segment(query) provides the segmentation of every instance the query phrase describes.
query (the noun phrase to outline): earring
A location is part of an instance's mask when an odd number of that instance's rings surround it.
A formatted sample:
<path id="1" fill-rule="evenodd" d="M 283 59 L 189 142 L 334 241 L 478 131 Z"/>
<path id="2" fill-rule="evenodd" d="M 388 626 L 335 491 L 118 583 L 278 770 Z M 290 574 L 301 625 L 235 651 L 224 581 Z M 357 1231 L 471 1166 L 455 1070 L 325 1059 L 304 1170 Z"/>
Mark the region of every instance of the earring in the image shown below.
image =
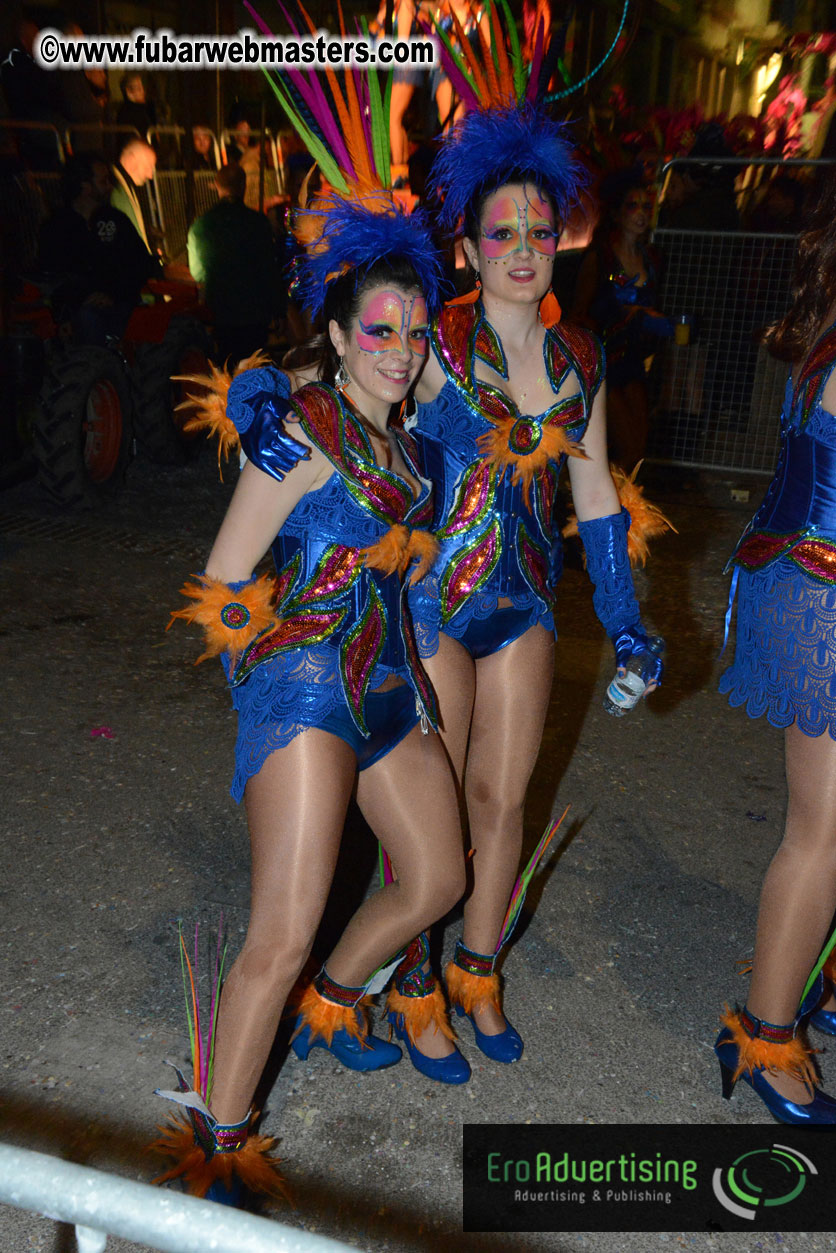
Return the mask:
<path id="1" fill-rule="evenodd" d="M 350 380 L 344 364 L 344 359 L 340 356 L 338 368 L 336 372 L 334 382 L 337 389 L 342 389 L 346 387 Z"/>

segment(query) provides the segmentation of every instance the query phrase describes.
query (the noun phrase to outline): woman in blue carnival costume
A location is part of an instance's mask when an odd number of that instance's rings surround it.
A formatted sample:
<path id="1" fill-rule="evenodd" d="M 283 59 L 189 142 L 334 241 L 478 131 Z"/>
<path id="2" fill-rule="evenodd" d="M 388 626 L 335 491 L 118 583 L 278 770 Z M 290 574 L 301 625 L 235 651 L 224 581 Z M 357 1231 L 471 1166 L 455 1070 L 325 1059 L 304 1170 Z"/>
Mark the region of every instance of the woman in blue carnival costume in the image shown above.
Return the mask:
<path id="1" fill-rule="evenodd" d="M 522 1039 L 502 1014 L 496 961 L 521 852 L 525 793 L 539 750 L 554 671 L 555 589 L 561 571 L 562 547 L 554 517 L 559 472 L 566 459 L 598 616 L 615 645 L 618 667 L 647 646 L 628 561 L 628 524 L 606 458 L 602 348 L 591 332 L 563 324 L 550 282 L 561 221 L 577 201 L 579 174 L 562 128 L 535 104 L 541 67 L 534 65 L 527 80 L 516 49 L 507 54 L 495 6 L 489 8 L 492 44 L 481 67 L 472 52 L 454 58 L 448 40 L 446 69 L 470 110 L 443 141 L 430 181 L 443 194 L 442 225 L 449 232 L 463 227 L 465 254 L 477 277 L 475 290 L 447 304 L 432 326 L 432 354 L 416 386 L 418 441 L 437 495 L 436 533 L 442 549 L 430 575 L 410 594 L 420 652 L 438 697 L 443 738 L 467 806 L 474 882 L 464 907 L 464 930 L 445 978 L 456 1013 L 470 1016 L 478 1048 L 494 1061 L 513 1062 L 522 1055 Z M 444 1082 L 444 1064 L 456 1065 L 457 1055 L 433 1024 L 415 1040 L 409 1056 L 420 1070 Z M 391 1016 L 397 1032 L 404 1039 L 399 974 Z"/>
<path id="2" fill-rule="evenodd" d="M 360 906 L 324 967 L 298 998 L 293 1048 L 301 1058 L 320 1045 L 353 1070 L 390 1066 L 402 1056 L 398 1046 L 369 1035 L 363 1000 L 373 975 L 401 960 L 407 940 L 454 905 L 465 885 L 456 790 L 440 739 L 427 731 L 436 724 L 435 701 L 417 656 L 406 600 L 406 582 L 421 578 L 438 549 L 428 529 L 432 514 L 430 487 L 419 475 L 410 437 L 388 423 L 392 407 L 401 407 L 428 351 L 428 307 L 436 303 L 441 268 L 422 217 L 403 213 L 389 189 L 388 152 L 374 151 L 361 128 L 348 138 L 352 148 L 322 169 L 332 190 L 294 215 L 293 230 L 306 251 L 299 278 L 299 297 L 328 330 L 317 381 L 303 383 L 262 362 L 247 361 L 231 381 L 216 369 L 209 398 L 193 402 L 230 445 L 238 439 L 247 459 L 204 573 L 182 590 L 195 603 L 174 615 L 205 627 L 208 656 L 221 651 L 239 720 L 232 795 L 246 804 L 252 855 L 252 907 L 245 943 L 222 988 L 212 1060 L 190 1086 L 178 1072 L 179 1091 L 165 1094 L 187 1109 L 156 1146 L 176 1159 L 166 1178 L 183 1176 L 194 1192 L 235 1204 L 238 1184 L 280 1191 L 266 1140 L 248 1136 L 253 1096 L 287 1000 L 309 954 L 333 878 L 346 810 L 356 784 L 358 805 L 396 865 L 398 876 Z M 428 1020 L 446 1021 L 440 990 L 426 989 L 420 1004 Z M 278 576 L 256 578 L 251 571 L 271 547 Z M 349 78 L 342 104 L 359 111 L 356 83 Z"/>
<path id="3" fill-rule="evenodd" d="M 788 806 L 784 837 L 771 862 L 762 886 L 749 997 L 742 1011 L 727 1012 L 716 1046 L 726 1098 L 739 1077 L 748 1082 L 775 1118 L 787 1123 L 836 1124 L 836 1102 L 816 1087 L 818 1080 L 803 1032 L 806 1025 L 836 1035 L 836 1005 L 831 994 L 824 1003 L 822 967 L 831 993 L 834 973 L 828 934 L 836 905 L 836 497 L 836 178 L 825 185 L 807 232 L 800 239 L 793 304 L 783 320 L 765 335 L 771 353 L 792 363 L 781 418 L 782 447 L 776 473 L 761 506 L 741 538 L 730 561 L 733 577 L 729 616 L 736 594 L 737 618 L 735 657 L 719 684 L 733 706 L 744 705 L 751 718 L 765 715 L 773 726 L 784 728 Z"/>

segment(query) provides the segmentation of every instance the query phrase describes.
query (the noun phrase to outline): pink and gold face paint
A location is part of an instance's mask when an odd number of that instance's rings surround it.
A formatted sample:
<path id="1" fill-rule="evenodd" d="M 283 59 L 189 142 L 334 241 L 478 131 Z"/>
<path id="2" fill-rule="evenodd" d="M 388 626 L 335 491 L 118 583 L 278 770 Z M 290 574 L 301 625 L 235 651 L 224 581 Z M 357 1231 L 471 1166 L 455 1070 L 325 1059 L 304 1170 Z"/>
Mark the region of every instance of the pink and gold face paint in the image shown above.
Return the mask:
<path id="1" fill-rule="evenodd" d="M 387 352 L 412 353 L 422 357 L 426 356 L 427 350 L 428 320 L 425 300 L 419 294 L 406 295 L 395 290 L 379 289 L 372 293 L 357 318 L 356 341 L 358 348 L 367 353 L 378 354 Z"/>
<path id="2" fill-rule="evenodd" d="M 557 238 L 552 207 L 537 194 L 535 189 L 526 186 L 513 189 L 503 189 L 488 199 L 483 214 L 480 232 L 480 249 L 486 260 L 495 261 L 505 259 L 519 253 L 529 252 L 552 260 L 556 254 Z"/>

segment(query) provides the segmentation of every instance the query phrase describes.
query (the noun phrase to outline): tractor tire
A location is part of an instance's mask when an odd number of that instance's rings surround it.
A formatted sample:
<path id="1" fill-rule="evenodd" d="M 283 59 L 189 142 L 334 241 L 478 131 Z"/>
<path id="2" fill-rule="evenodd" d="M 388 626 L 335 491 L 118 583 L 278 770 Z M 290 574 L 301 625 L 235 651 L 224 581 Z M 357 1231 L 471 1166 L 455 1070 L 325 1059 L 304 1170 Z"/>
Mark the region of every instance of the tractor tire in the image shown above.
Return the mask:
<path id="1" fill-rule="evenodd" d="M 183 465 L 198 456 L 205 437 L 201 434 L 186 433 L 182 428 L 190 415 L 176 412 L 176 406 L 188 398 L 188 393 L 196 390 L 195 386 L 173 381 L 172 376 L 184 374 L 204 374 L 208 372 L 209 335 L 203 323 L 193 318 L 176 317 L 171 320 L 164 342 L 157 344 L 140 344 L 137 348 L 133 374 L 135 429 L 139 450 L 158 465 Z"/>
<path id="2" fill-rule="evenodd" d="M 131 453 L 132 433 L 130 388 L 124 364 L 120 358 L 106 348 L 86 347 L 56 355 L 49 363 L 41 389 L 32 434 L 32 442 L 41 486 L 55 503 L 68 508 L 90 507 L 121 486 Z"/>

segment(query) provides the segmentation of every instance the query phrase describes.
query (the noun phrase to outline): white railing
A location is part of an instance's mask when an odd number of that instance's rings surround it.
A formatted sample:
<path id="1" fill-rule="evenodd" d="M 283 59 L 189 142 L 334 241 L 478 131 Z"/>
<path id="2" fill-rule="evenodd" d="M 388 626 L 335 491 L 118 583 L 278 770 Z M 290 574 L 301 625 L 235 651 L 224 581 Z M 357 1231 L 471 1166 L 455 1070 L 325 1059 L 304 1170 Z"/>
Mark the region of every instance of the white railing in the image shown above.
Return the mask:
<path id="1" fill-rule="evenodd" d="M 108 1235 L 116 1235 L 167 1253 L 352 1253 L 345 1244 L 206 1201 L 129 1180 L 29 1150 L 0 1144 L 0 1202 L 39 1213 L 55 1220 L 75 1225 L 78 1253 L 104 1253 Z"/>

